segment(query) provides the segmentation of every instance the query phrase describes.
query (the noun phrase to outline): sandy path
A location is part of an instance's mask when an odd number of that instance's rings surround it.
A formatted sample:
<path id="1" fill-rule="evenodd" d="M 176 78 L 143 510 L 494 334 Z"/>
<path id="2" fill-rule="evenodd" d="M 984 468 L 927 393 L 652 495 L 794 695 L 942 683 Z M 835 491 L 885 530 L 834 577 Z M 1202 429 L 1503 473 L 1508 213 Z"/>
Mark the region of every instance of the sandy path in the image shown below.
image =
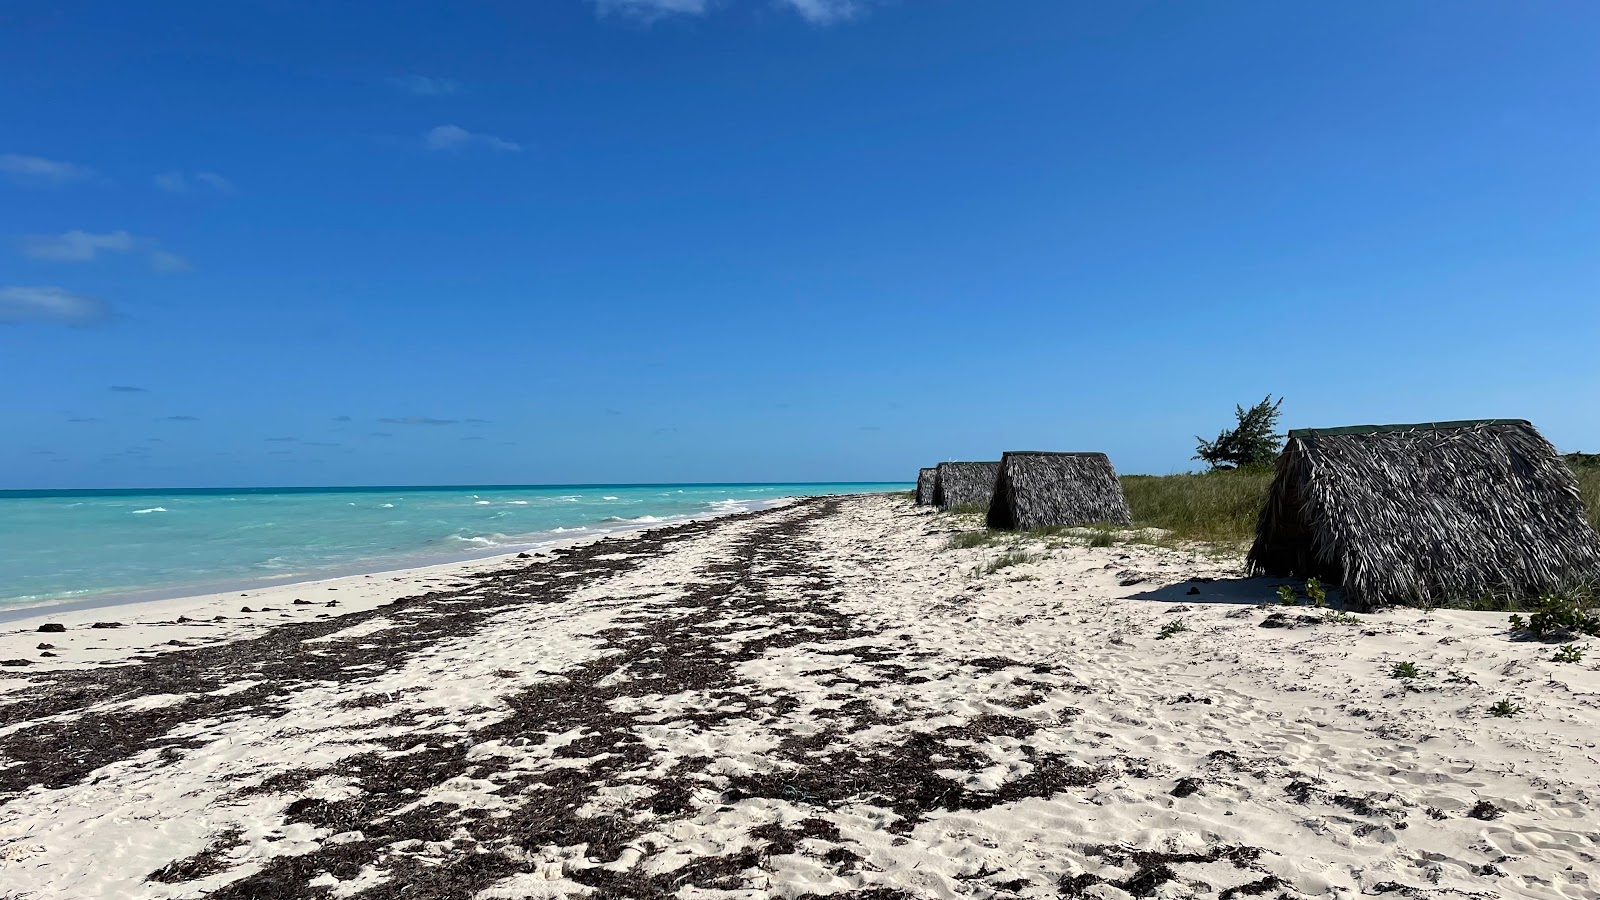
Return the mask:
<path id="1" fill-rule="evenodd" d="M 568 550 L 552 561 L 481 573 L 473 583 L 337 618 L 283 625 L 246 641 L 173 651 L 134 665 L 40 674 L 0 696 L 0 897 L 793 897 L 1322 896 L 1335 895 L 1600 897 L 1597 734 L 1600 677 L 1591 665 L 1552 664 L 1548 646 L 1507 641 L 1501 615 L 1400 611 L 1345 625 L 1263 626 L 1271 584 L 1228 580 L 1228 563 L 1144 547 L 1033 546 L 1037 560 L 983 576 L 973 571 L 998 549 L 945 550 L 952 521 L 886 498 L 825 498 L 751 516 L 693 524 Z M 1527 708 L 1515 719 L 1487 718 L 1486 704 L 1511 694 Z M 1434 677 L 1408 683 L 1386 677 L 1394 660 L 1411 660 Z M 1189 629 L 1158 641 L 1159 627 L 1178 618 Z"/>

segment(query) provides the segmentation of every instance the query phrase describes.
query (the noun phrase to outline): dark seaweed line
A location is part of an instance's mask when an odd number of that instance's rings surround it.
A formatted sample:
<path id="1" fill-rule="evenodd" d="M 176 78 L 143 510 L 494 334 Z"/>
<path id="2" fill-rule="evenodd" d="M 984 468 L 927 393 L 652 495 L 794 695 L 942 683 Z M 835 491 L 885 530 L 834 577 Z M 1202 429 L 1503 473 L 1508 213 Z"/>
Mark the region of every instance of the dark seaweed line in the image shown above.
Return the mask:
<path id="1" fill-rule="evenodd" d="M 138 664 L 42 674 L 34 678 L 41 683 L 0 708 L 0 727 L 60 716 L 66 721 L 38 723 L 0 738 L 0 806 L 35 785 L 56 789 L 78 783 L 98 768 L 158 748 L 171 760 L 180 750 L 200 743 L 168 737 L 173 728 L 197 720 L 240 714 L 271 716 L 282 712 L 282 698 L 307 682 L 358 684 L 438 643 L 475 633 L 494 615 L 512 606 L 556 603 L 597 578 L 622 574 L 668 552 L 668 544 L 724 526 L 731 521 L 778 513 L 777 509 L 674 526 L 558 551 L 554 558 L 471 576 L 472 586 L 402 598 L 376 608 L 317 621 L 274 626 L 258 637 L 212 646 L 163 653 Z M 381 641 L 304 643 L 380 617 L 396 622 Z M 157 694 L 188 695 L 180 702 L 149 710 L 83 710 L 85 706 L 122 702 Z M 245 691 L 223 696 L 205 695 L 244 678 L 261 682 Z M 594 559 L 620 553 L 630 554 L 627 559 Z M 580 571 L 592 577 L 552 577 Z"/>

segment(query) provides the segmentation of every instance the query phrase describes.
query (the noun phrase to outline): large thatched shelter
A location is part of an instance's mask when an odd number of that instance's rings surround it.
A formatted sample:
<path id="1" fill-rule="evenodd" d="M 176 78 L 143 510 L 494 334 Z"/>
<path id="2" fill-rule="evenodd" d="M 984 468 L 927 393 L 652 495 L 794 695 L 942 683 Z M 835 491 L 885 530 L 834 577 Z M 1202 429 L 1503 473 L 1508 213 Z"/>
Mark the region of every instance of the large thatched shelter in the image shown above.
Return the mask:
<path id="1" fill-rule="evenodd" d="M 999 466 L 999 462 L 944 462 L 937 465 L 932 503 L 943 510 L 976 508 L 987 509 L 992 496 Z"/>
<path id="2" fill-rule="evenodd" d="M 1122 488 L 1111 462 L 1104 453 L 1076 453 L 1012 451 L 1002 455 L 993 496 L 987 516 L 987 524 L 990 529 L 1019 530 L 1098 523 L 1130 524 L 1131 517 Z"/>
<path id="3" fill-rule="evenodd" d="M 1342 587 L 1347 604 L 1364 608 L 1389 603 L 1438 603 L 1496 593 L 1531 595 L 1600 577 L 1600 539 L 1587 521 L 1574 476 L 1556 450 L 1524 420 L 1472 421 L 1291 431 L 1260 519 L 1248 563 L 1255 574 L 1311 576 Z"/>
<path id="4" fill-rule="evenodd" d="M 916 506 L 931 505 L 933 501 L 937 469 L 933 467 L 919 469 L 916 487 Z"/>

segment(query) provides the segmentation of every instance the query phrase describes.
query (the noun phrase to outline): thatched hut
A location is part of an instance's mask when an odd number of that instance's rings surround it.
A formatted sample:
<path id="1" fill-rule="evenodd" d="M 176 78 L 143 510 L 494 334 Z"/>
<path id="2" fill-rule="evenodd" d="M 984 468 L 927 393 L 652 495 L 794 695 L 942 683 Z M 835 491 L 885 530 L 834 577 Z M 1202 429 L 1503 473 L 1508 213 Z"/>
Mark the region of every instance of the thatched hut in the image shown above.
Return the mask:
<path id="1" fill-rule="evenodd" d="M 1481 420 L 1410 425 L 1370 426 L 1290 431 L 1260 518 L 1247 565 L 1259 575 L 1312 577 L 1341 586 L 1347 604 L 1363 609 L 1390 603 L 1429 604 L 1499 593 L 1527 596 L 1600 578 L 1600 539 L 1587 521 L 1574 476 L 1557 452 L 1526 420 Z"/>
<path id="2" fill-rule="evenodd" d="M 916 486 L 916 505 L 921 506 L 933 504 L 934 490 L 937 471 L 936 467 L 927 467 L 919 470 Z"/>
<path id="3" fill-rule="evenodd" d="M 992 497 L 999 466 L 999 462 L 944 462 L 936 467 L 933 501 L 941 510 L 968 509 L 972 508 L 987 509 Z"/>
<path id="4" fill-rule="evenodd" d="M 987 516 L 987 526 L 992 529 L 1019 530 L 1098 523 L 1130 524 L 1131 516 L 1122 488 L 1111 462 L 1104 453 L 1077 453 L 1013 451 L 1002 454 L 993 496 Z"/>

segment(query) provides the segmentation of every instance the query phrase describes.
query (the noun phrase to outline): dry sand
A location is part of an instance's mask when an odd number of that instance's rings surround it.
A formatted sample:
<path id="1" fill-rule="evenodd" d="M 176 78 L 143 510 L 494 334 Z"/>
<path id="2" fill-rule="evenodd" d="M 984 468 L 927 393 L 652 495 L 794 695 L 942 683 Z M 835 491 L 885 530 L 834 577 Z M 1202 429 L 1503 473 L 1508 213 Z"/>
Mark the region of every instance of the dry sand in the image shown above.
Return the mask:
<path id="1" fill-rule="evenodd" d="M 0 625 L 0 657 L 42 663 L 5 669 L 0 691 L 0 897 L 762 898 L 833 895 L 880 898 L 1206 896 L 1600 897 L 1600 674 L 1593 663 L 1554 663 L 1552 645 L 1510 640 L 1502 614 L 1401 610 L 1330 625 L 1310 611 L 1273 609 L 1272 581 L 1236 579 L 1237 560 L 1142 546 L 1032 541 L 1033 561 L 980 575 L 1004 548 L 946 549 L 958 522 L 891 498 L 810 499 L 787 508 L 604 540 L 535 559 L 356 579 L 261 593 L 58 617 L 67 632 L 39 635 L 34 620 Z M 1490 718 L 1488 705 L 1509 696 L 1524 708 L 1518 717 Z M 1428 678 L 1392 679 L 1390 667 L 1413 661 Z M 40 640 L 64 649 L 41 659 Z M 92 629 L 109 616 L 128 627 Z M 1174 620 L 1188 630 L 1157 637 Z"/>

